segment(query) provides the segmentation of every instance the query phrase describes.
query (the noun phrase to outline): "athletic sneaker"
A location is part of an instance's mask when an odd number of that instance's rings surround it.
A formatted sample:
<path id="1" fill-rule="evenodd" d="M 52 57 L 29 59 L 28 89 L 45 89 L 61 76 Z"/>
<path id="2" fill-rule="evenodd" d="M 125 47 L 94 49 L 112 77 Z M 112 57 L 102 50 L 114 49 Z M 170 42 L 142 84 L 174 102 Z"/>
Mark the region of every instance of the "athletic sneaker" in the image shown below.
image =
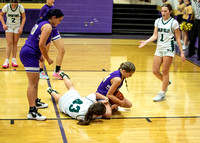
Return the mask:
<path id="1" fill-rule="evenodd" d="M 172 81 L 170 79 L 167 87 L 165 91 L 165 94 L 168 90 L 168 86 L 171 85 Z"/>
<path id="2" fill-rule="evenodd" d="M 41 99 L 37 98 L 35 102 L 36 102 L 36 107 L 37 109 L 46 108 L 48 107 L 48 104 L 41 102 Z"/>
<path id="3" fill-rule="evenodd" d="M 52 92 L 54 92 L 58 94 L 58 92 L 50 87 L 49 88 L 48 86 L 47 91 L 51 96 Z"/>
<path id="4" fill-rule="evenodd" d="M 44 79 L 48 80 L 50 78 L 44 73 L 46 72 L 42 71 L 40 73 L 40 79 Z"/>
<path id="5" fill-rule="evenodd" d="M 16 61 L 16 59 L 12 59 L 12 66 L 14 67 L 18 67 L 18 65 Z"/>
<path id="6" fill-rule="evenodd" d="M 69 76 L 62 71 L 60 71 L 59 74 L 63 79 L 65 75 L 68 79 L 70 79 Z"/>
<path id="7" fill-rule="evenodd" d="M 38 110 L 30 112 L 29 112 L 28 116 L 27 114 L 28 119 L 36 120 L 41 121 L 46 120 L 46 116 L 42 116 L 41 114 L 36 111 Z"/>
<path id="8" fill-rule="evenodd" d="M 164 93 L 161 91 L 160 91 L 157 96 L 152 99 L 154 100 L 152 101 L 157 102 L 165 100 L 165 93 Z"/>
<path id="9" fill-rule="evenodd" d="M 63 78 L 59 75 L 60 70 L 59 72 L 54 71 L 53 76 L 55 77 L 57 77 L 61 79 Z"/>
<path id="10" fill-rule="evenodd" d="M 1 66 L 4 68 L 9 68 L 9 61 L 5 60 L 4 64 Z"/>

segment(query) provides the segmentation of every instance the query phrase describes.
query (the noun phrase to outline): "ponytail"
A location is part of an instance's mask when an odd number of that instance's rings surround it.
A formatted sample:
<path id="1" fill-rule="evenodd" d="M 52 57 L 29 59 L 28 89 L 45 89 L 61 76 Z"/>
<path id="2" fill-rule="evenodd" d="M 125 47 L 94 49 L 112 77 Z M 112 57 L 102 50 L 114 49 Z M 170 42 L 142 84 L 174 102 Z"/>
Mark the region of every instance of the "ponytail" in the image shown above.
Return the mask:
<path id="1" fill-rule="evenodd" d="M 81 120 L 76 124 L 83 125 L 89 125 L 93 118 L 93 115 L 101 115 L 105 114 L 106 110 L 106 108 L 104 104 L 100 102 L 96 102 L 98 103 L 95 103 L 89 107 L 88 111 L 85 116 L 85 120 Z"/>
<path id="2" fill-rule="evenodd" d="M 134 64 L 131 62 L 124 62 L 123 64 L 122 62 L 118 70 L 121 70 L 119 69 L 124 70 L 125 70 L 125 71 L 130 73 L 131 72 L 135 72 L 136 69 Z M 125 78 L 125 80 L 127 91 L 129 91 L 128 88 L 127 80 Z"/>
<path id="3" fill-rule="evenodd" d="M 48 10 L 47 12 L 45 12 L 44 16 L 40 19 L 38 19 L 36 23 L 38 24 L 42 22 L 43 21 L 47 20 L 54 16 L 56 16 L 56 18 L 59 18 L 64 16 L 63 12 L 61 10 L 57 9 L 52 9 Z"/>

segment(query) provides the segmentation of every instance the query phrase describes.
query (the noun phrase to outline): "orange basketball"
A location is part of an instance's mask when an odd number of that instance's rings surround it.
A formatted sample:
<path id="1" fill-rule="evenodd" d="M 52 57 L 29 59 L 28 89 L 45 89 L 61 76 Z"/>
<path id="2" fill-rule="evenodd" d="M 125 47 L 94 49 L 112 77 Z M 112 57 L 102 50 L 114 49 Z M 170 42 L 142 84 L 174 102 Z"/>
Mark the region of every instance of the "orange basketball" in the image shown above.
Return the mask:
<path id="1" fill-rule="evenodd" d="M 124 100 L 124 95 L 119 91 L 115 91 L 113 95 L 117 98 L 121 100 Z M 115 103 L 111 100 L 109 100 L 112 106 L 112 104 L 113 104 Z"/>

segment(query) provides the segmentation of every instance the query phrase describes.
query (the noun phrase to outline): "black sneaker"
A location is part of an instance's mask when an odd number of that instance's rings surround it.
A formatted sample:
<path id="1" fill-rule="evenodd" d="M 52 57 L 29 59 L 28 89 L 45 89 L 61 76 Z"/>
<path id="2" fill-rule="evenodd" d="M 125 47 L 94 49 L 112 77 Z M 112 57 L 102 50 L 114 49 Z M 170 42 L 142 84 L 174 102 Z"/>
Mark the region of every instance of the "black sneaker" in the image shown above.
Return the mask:
<path id="1" fill-rule="evenodd" d="M 62 78 L 65 76 L 69 79 L 70 79 L 70 77 L 62 71 L 60 71 L 59 74 Z"/>
<path id="2" fill-rule="evenodd" d="M 41 102 L 41 99 L 37 98 L 36 101 L 36 107 L 37 109 L 46 108 L 48 107 L 48 104 Z"/>
<path id="3" fill-rule="evenodd" d="M 52 92 L 54 92 L 58 94 L 58 92 L 50 87 L 49 88 L 48 86 L 47 91 L 51 96 Z"/>
<path id="4" fill-rule="evenodd" d="M 41 114 L 36 111 L 38 110 L 34 111 L 29 111 L 29 114 L 27 115 L 28 119 L 36 120 L 41 121 L 42 121 L 46 120 L 46 116 L 42 116 Z"/>

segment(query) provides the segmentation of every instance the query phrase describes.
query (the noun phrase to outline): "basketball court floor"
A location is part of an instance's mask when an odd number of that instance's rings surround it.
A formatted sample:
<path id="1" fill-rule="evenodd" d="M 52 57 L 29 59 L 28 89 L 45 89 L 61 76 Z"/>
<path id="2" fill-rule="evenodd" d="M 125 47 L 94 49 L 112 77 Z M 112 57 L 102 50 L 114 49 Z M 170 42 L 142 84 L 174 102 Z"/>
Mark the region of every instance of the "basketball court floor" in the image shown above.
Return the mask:
<path id="1" fill-rule="evenodd" d="M 42 121 L 28 120 L 27 117 L 29 107 L 26 95 L 28 83 L 27 77 L 22 64 L 19 59 L 19 52 L 24 43 L 27 38 L 20 38 L 18 45 L 18 50 L 17 59 L 19 66 L 18 68 L 11 67 L 7 69 L 0 68 L 0 87 L 1 91 L 0 106 L 0 143 L 40 143 L 44 142 L 53 143 L 108 143 L 200 143 L 200 137 L 199 135 L 200 131 L 200 67 L 188 61 L 182 63 L 180 56 L 175 56 L 170 71 L 170 78 L 172 82 L 166 94 L 166 100 L 161 102 L 153 102 L 153 99 L 161 89 L 161 82 L 153 75 L 152 70 L 153 56 L 156 48 L 156 44 L 152 42 L 143 48 L 139 49 L 139 41 L 144 40 L 141 36 L 138 40 L 133 38 L 128 39 L 121 37 L 120 39 L 114 38 L 105 38 L 101 36 L 100 38 L 62 38 L 66 51 L 62 66 L 62 70 L 67 73 L 70 77 L 81 96 L 86 96 L 91 93 L 95 92 L 102 79 L 111 72 L 117 70 L 121 62 L 130 61 L 136 65 L 136 71 L 131 78 L 127 79 L 129 92 L 124 84 L 120 90 L 133 104 L 133 107 L 129 109 L 121 108 L 113 112 L 112 119 L 96 119 L 88 126 L 83 126 L 77 125 L 77 121 L 60 112 L 52 97 L 45 91 L 49 85 L 63 95 L 67 91 L 62 80 L 57 79 L 52 76 L 55 66 L 57 50 L 52 43 L 49 54 L 54 61 L 53 65 L 45 64 L 50 80 L 40 80 L 38 94 L 42 101 L 49 104 L 48 108 L 38 110 L 42 115 L 47 116 L 47 121 Z M 4 62 L 5 58 L 6 42 L 5 38 L 0 38 L 0 67 Z"/>
<path id="2" fill-rule="evenodd" d="M 152 143 L 191 142 L 196 143 L 200 141 L 199 131 L 200 121 L 199 117 L 200 111 L 200 94 L 199 90 L 200 76 L 200 67 L 189 62 L 182 63 L 179 56 L 175 57 L 170 70 L 170 78 L 173 83 L 169 86 L 165 101 L 156 103 L 152 100 L 160 90 L 161 86 L 161 82 L 152 74 L 152 65 L 154 52 L 156 47 L 155 43 L 150 44 L 141 49 L 138 48 L 140 39 L 114 39 L 92 38 L 63 38 L 66 51 L 62 66 L 62 70 L 66 72 L 70 76 L 81 96 L 86 96 L 91 93 L 95 92 L 102 79 L 111 72 L 118 69 L 119 65 L 125 61 L 130 61 L 134 63 L 136 67 L 136 72 L 132 77 L 127 79 L 128 83 L 129 93 L 124 85 L 120 90 L 124 95 L 127 98 L 133 103 L 133 107 L 129 109 L 121 108 L 113 113 L 112 119 L 108 120 L 104 119 L 96 119 L 88 126 L 83 126 L 77 125 L 77 120 L 72 119 L 66 115 L 61 113 L 49 94 L 46 91 L 47 87 L 50 86 L 63 94 L 67 91 L 62 80 L 57 79 L 52 76 L 53 71 L 55 67 L 55 63 L 50 66 L 46 63 L 46 68 L 51 80 L 40 80 L 39 85 L 39 97 L 50 106 L 45 109 L 39 109 L 39 113 L 48 117 L 46 121 L 36 121 L 27 119 L 28 105 L 26 94 L 28 82 L 24 69 L 17 55 L 19 67 L 17 68 L 0 69 L 0 85 L 1 89 L 0 108 L 0 142 L 4 143 L 13 142 L 39 143 L 44 142 L 67 142 L 72 143 L 83 142 L 92 142 L 99 143 L 103 142 L 112 143 L 145 142 Z M 2 65 L 4 61 L 6 44 L 5 38 L 0 38 L 0 64 Z M 52 45 L 49 54 L 51 58 L 56 59 L 57 52 L 56 48 Z M 21 38 L 19 42 L 18 54 L 26 38 Z"/>

